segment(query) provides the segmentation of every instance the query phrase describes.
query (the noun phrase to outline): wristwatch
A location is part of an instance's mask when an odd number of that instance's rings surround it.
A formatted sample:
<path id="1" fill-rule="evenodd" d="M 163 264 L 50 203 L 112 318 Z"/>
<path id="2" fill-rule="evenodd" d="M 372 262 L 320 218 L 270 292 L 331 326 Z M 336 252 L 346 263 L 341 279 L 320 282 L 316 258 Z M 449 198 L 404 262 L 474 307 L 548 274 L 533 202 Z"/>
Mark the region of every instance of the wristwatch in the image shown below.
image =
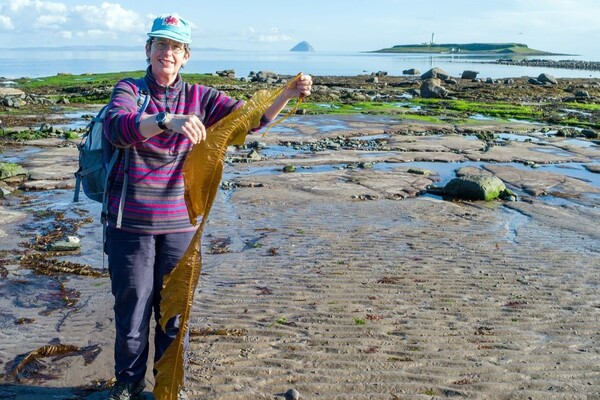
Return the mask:
<path id="1" fill-rule="evenodd" d="M 167 126 L 166 126 L 165 122 L 167 118 L 167 113 L 165 112 L 161 112 L 156 115 L 155 120 L 159 128 L 163 130 L 168 130 Z"/>

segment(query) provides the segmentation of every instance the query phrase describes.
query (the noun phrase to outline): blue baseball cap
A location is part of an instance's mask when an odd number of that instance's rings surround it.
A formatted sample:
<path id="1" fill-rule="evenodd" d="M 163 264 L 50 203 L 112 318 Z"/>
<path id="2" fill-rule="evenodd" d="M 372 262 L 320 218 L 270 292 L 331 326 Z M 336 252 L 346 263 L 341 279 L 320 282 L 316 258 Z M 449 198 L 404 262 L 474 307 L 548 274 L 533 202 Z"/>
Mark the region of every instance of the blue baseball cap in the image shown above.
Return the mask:
<path id="1" fill-rule="evenodd" d="M 183 19 L 172 15 L 161 17 L 159 17 L 154 20 L 152 28 L 148 35 L 150 37 L 161 37 L 173 40 L 182 43 L 187 44 L 191 43 L 191 28 L 187 22 Z"/>

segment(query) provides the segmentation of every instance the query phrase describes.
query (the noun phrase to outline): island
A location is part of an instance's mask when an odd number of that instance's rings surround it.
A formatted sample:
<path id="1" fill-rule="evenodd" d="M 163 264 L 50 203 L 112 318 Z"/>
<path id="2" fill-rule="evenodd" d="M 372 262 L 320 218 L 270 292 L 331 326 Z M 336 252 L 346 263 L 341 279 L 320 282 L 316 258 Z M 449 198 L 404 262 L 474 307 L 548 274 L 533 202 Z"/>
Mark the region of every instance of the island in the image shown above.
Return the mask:
<path id="1" fill-rule="evenodd" d="M 548 55 L 565 55 L 529 48 L 526 44 L 518 43 L 467 43 L 463 44 L 455 43 L 444 44 L 432 43 L 426 43 L 422 44 L 416 44 L 396 45 L 390 48 L 386 48 L 370 52 L 375 53 L 429 53 L 444 54 L 448 53 L 465 54 L 493 54 L 509 56 L 514 55 L 529 56 L 533 55 L 537 56 Z"/>
<path id="2" fill-rule="evenodd" d="M 315 50 L 313 46 L 309 43 L 306 41 L 302 41 L 289 50 L 291 51 L 298 52 L 314 52 Z"/>

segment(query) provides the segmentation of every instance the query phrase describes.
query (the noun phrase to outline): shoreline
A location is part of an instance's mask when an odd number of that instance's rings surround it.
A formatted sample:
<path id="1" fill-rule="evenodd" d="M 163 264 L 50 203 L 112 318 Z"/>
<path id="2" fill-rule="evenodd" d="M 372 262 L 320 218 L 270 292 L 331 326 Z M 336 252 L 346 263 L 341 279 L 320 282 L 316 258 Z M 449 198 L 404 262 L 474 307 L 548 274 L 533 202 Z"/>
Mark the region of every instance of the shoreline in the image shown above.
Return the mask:
<path id="1" fill-rule="evenodd" d="M 544 68 L 559 68 L 577 70 L 600 71 L 600 61 L 568 60 L 547 60 L 535 58 L 529 59 L 516 59 L 518 60 L 503 58 L 495 61 L 487 62 L 491 63 L 503 65 L 522 66 Z"/>
<path id="2" fill-rule="evenodd" d="M 394 53 L 350 52 L 312 52 L 308 53 L 286 52 L 274 52 L 256 53 L 240 51 L 205 51 L 197 50 L 198 58 L 192 58 L 184 72 L 201 73 L 213 73 L 217 71 L 233 69 L 241 76 L 247 76 L 251 71 L 268 70 L 284 75 L 294 75 L 300 71 L 316 76 L 323 75 L 350 77 L 382 70 L 401 77 L 403 70 L 414 68 L 424 70 L 428 67 L 437 66 L 448 70 L 457 76 L 474 63 L 481 66 L 481 73 L 496 79 L 527 75 L 530 67 L 490 65 L 486 66 L 486 60 L 495 60 L 507 57 L 523 57 L 516 54 L 478 55 Z M 88 63 L 85 58 L 78 57 L 67 52 L 64 56 L 69 63 L 60 69 L 50 68 L 50 63 L 45 61 L 44 56 L 52 60 L 51 54 L 41 54 L 42 59 L 35 63 L 17 58 L 9 58 L 10 64 L 2 74 L 12 80 L 24 77 L 37 78 L 56 75 L 60 73 L 91 74 L 105 72 L 133 71 L 146 68 L 143 62 L 128 61 L 136 54 L 143 57 L 143 48 L 138 51 L 122 52 L 124 56 L 120 57 L 118 52 L 106 54 L 111 63 Z M 573 59 L 582 64 L 600 61 L 596 54 L 587 55 L 551 56 L 527 56 L 526 58 L 543 58 Z M 586 77 L 580 68 L 571 69 L 553 68 L 553 72 L 559 77 L 569 78 Z M 594 78 L 599 78 L 598 73 L 593 73 Z"/>

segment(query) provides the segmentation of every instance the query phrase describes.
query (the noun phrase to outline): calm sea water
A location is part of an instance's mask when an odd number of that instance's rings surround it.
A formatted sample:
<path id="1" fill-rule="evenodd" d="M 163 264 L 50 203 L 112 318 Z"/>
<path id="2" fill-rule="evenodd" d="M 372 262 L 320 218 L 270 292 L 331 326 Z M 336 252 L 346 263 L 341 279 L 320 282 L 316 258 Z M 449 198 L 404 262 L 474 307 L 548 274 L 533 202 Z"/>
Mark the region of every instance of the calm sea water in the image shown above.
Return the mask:
<path id="1" fill-rule="evenodd" d="M 536 76 L 543 72 L 559 77 L 589 77 L 600 78 L 600 71 L 590 71 L 529 67 L 519 67 L 479 63 L 496 59 L 499 57 L 478 56 L 355 53 L 327 52 L 300 53 L 296 52 L 254 52 L 215 50 L 194 50 L 191 59 L 183 72 L 200 73 L 213 73 L 219 70 L 234 69 L 237 77 L 247 76 L 250 71 L 270 70 L 280 74 L 292 75 L 301 72 L 317 75 L 340 75 L 351 76 L 380 71 L 385 71 L 392 75 L 402 75 L 403 70 L 416 67 L 422 73 L 433 67 L 440 67 L 454 76 L 459 76 L 466 69 L 478 71 L 481 78 L 496 78 L 530 76 Z M 139 51 L 135 50 L 99 51 L 87 50 L 25 50 L 5 49 L 0 52 L 0 76 L 11 79 L 22 77 L 37 77 L 52 76 L 62 72 L 77 74 L 128 71 L 145 69 L 146 65 L 144 49 L 140 47 Z M 597 61 L 600 57 L 570 56 L 554 56 L 547 59 L 573 59 Z"/>

